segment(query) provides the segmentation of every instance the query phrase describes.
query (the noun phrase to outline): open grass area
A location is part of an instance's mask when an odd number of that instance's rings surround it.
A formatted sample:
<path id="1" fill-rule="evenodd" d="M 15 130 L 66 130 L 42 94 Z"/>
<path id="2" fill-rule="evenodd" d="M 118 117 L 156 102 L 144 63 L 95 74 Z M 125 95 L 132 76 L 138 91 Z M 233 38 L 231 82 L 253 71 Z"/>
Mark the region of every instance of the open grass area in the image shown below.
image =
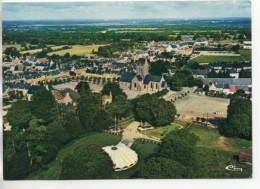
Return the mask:
<path id="1" fill-rule="evenodd" d="M 54 180 L 59 179 L 59 175 L 61 170 L 61 162 L 64 157 L 68 154 L 72 152 L 75 147 L 80 145 L 87 144 L 96 144 L 102 146 L 102 147 L 110 145 L 116 144 L 121 140 L 121 136 L 118 136 L 105 133 L 92 133 L 90 134 L 86 134 L 79 138 L 72 141 L 60 150 L 57 155 L 57 160 L 55 160 L 51 162 L 47 165 L 49 169 L 47 170 L 42 170 L 31 174 L 24 180 Z"/>
<path id="2" fill-rule="evenodd" d="M 235 138 L 227 138 L 228 143 L 233 146 L 237 148 L 242 152 L 249 153 L 251 154 L 252 152 L 252 141 L 249 141 L 245 139 Z"/>
<path id="3" fill-rule="evenodd" d="M 239 56 L 210 56 L 203 55 L 199 56 L 189 61 L 189 63 L 193 63 L 195 62 L 202 63 L 207 63 L 224 62 L 241 61 L 242 61 L 242 58 Z"/>
<path id="4" fill-rule="evenodd" d="M 22 47 L 21 46 L 20 44 L 15 44 L 17 45 L 2 45 L 2 53 L 7 49 L 5 48 L 14 47 L 19 51 L 20 51 Z"/>
<path id="5" fill-rule="evenodd" d="M 212 129 L 206 129 L 191 127 L 190 129 L 192 133 L 196 134 L 200 139 L 197 143 L 197 146 L 212 149 L 229 151 L 235 154 L 238 154 L 239 152 L 252 153 L 252 141 L 244 140 L 246 139 L 224 137 L 220 135 L 218 130 Z"/>
<path id="6" fill-rule="evenodd" d="M 139 168 L 141 164 L 144 160 L 146 157 L 150 156 L 154 152 L 157 147 L 157 145 L 155 144 L 139 141 L 135 141 L 131 148 L 138 154 L 138 163 L 133 167 L 127 170 L 119 172 L 114 172 L 113 177 L 113 178 L 118 179 L 126 179 L 130 178 L 130 176 L 134 174 Z"/>
<path id="7" fill-rule="evenodd" d="M 70 53 L 71 57 L 73 55 L 84 56 L 85 54 L 92 53 L 93 49 L 96 53 L 97 52 L 99 47 L 105 45 L 94 45 L 82 46 L 78 45 L 76 46 L 72 46 L 72 49 L 67 49 L 53 52 L 46 54 L 49 56 L 54 55 L 52 54 L 57 54 L 61 56 L 63 56 L 67 53 Z"/>
<path id="8" fill-rule="evenodd" d="M 171 123 L 170 125 L 166 126 L 158 127 L 152 130 L 147 131 L 143 132 L 148 135 L 150 137 L 154 136 L 160 138 L 160 139 L 164 138 L 165 135 L 170 132 L 174 130 L 178 129 L 182 126 L 185 126 L 177 123 Z M 158 135 L 161 133 L 163 135 Z"/>
<path id="9" fill-rule="evenodd" d="M 247 61 L 252 61 L 252 51 L 249 49 L 242 49 L 240 50 L 239 51 L 240 55 Z"/>

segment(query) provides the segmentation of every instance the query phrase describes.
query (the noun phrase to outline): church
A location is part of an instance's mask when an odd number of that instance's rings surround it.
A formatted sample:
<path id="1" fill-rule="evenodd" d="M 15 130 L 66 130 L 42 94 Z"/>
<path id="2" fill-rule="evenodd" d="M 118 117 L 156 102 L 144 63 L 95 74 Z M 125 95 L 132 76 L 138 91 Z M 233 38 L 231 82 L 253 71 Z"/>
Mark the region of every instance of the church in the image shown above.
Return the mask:
<path id="1" fill-rule="evenodd" d="M 119 84 L 121 88 L 127 88 L 131 90 L 138 91 L 153 91 L 155 92 L 160 91 L 164 89 L 168 89 L 168 87 L 167 83 L 163 77 L 163 76 L 149 74 L 149 66 L 146 58 L 141 58 L 137 61 L 136 72 L 137 73 L 131 72 L 124 72 L 121 76 L 120 81 L 119 79 Z"/>

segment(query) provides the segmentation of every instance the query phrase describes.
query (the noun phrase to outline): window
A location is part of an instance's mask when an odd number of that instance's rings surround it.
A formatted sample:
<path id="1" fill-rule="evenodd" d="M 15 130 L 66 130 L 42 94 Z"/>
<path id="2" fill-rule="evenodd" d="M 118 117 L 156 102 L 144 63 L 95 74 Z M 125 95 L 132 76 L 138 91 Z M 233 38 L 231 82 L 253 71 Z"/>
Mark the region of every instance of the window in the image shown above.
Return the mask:
<path id="1" fill-rule="evenodd" d="M 134 83 L 134 87 L 136 88 L 136 83 Z"/>

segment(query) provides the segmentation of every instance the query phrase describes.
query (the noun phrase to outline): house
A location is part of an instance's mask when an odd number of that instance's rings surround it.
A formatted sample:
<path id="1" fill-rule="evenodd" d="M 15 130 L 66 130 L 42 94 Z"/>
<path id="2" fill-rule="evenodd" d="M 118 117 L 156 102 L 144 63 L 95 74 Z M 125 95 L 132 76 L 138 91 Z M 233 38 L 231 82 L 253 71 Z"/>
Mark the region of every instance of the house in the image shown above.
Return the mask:
<path id="1" fill-rule="evenodd" d="M 195 78 L 206 78 L 208 73 L 210 72 L 207 70 L 192 70 L 194 69 L 190 70 L 192 74 Z"/>
<path id="2" fill-rule="evenodd" d="M 170 45 L 166 48 L 165 49 L 166 52 L 170 52 L 174 51 L 178 49 L 178 46 L 176 45 Z"/>
<path id="3" fill-rule="evenodd" d="M 252 42 L 250 41 L 244 41 L 243 44 L 243 49 L 252 49 Z"/>
<path id="4" fill-rule="evenodd" d="M 202 80 L 203 84 L 203 88 L 206 87 L 208 87 L 209 91 L 217 91 L 228 95 L 229 94 L 234 94 L 238 89 L 242 89 L 247 93 L 245 94 L 250 94 L 252 90 L 252 79 L 250 78 L 205 78 L 203 79 Z"/>
<path id="5" fill-rule="evenodd" d="M 46 90 L 46 88 L 42 86 L 36 86 L 34 85 L 30 87 L 26 95 L 27 95 L 27 100 L 30 101 L 31 101 L 31 99 L 33 95 L 34 94 L 39 91 L 44 90 Z"/>
<path id="6" fill-rule="evenodd" d="M 189 56 L 192 54 L 193 50 L 192 48 L 187 48 L 189 49 L 179 49 L 175 51 L 175 53 L 176 55 Z"/>
<path id="7" fill-rule="evenodd" d="M 235 69 L 231 69 L 230 71 L 229 69 L 229 73 L 230 77 L 239 78 L 239 71 L 238 73 Z"/>
<path id="8" fill-rule="evenodd" d="M 99 57 L 95 54 L 85 54 L 85 56 L 84 57 L 89 60 L 94 60 L 98 58 Z"/>
<path id="9" fill-rule="evenodd" d="M 222 65 L 221 65 L 217 63 L 213 63 L 215 64 L 211 64 L 210 67 L 211 72 L 213 70 L 217 73 L 219 73 L 220 70 L 222 70 Z"/>
<path id="10" fill-rule="evenodd" d="M 160 55 L 156 56 L 157 60 L 156 58 L 155 61 L 158 60 L 167 61 L 173 63 L 175 62 L 175 58 L 172 56 L 165 56 Z"/>
<path id="11" fill-rule="evenodd" d="M 246 153 L 240 152 L 239 157 L 239 162 L 243 163 L 252 164 L 252 154 L 248 154 Z"/>
<path id="12" fill-rule="evenodd" d="M 192 36 L 186 35 L 182 35 L 181 38 L 182 41 L 192 41 Z"/>
<path id="13" fill-rule="evenodd" d="M 80 97 L 78 93 L 76 92 L 75 92 L 69 88 L 67 88 L 61 91 L 53 91 L 53 94 L 55 98 L 58 103 L 62 103 L 66 105 L 70 104 L 74 106 L 75 106 L 75 101 Z"/>
<path id="14" fill-rule="evenodd" d="M 161 76 L 149 74 L 148 64 L 147 59 L 142 58 L 138 60 L 136 69 L 136 73 L 132 72 L 124 72 L 121 77 L 119 81 L 119 84 L 121 88 L 127 88 L 131 90 L 138 91 L 154 91 L 156 92 L 164 89 L 168 87 L 167 83 L 163 77 L 164 76 Z"/>
<path id="15" fill-rule="evenodd" d="M 209 43 L 207 39 L 208 38 L 202 37 L 204 38 L 197 38 L 194 44 L 194 47 L 204 47 L 208 46 L 208 42 Z"/>

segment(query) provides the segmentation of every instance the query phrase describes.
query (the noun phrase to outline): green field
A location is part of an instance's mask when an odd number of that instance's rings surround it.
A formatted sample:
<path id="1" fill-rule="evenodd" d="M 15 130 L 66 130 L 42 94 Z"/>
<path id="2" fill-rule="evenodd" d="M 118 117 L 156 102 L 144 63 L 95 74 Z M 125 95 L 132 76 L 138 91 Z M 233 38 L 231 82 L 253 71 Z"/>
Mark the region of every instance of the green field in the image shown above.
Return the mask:
<path id="1" fill-rule="evenodd" d="M 243 49 L 239 50 L 239 52 L 243 58 L 247 61 L 252 61 L 252 51 L 248 49 L 249 50 L 245 49 L 241 50 Z"/>
<path id="2" fill-rule="evenodd" d="M 197 143 L 197 147 L 198 147 L 197 151 L 196 164 L 196 178 L 250 178 L 252 175 L 252 166 L 250 165 L 240 163 L 235 160 L 233 156 L 238 156 L 240 152 L 252 153 L 252 141 L 248 141 L 243 139 L 237 138 L 226 138 L 220 135 L 218 131 L 213 129 L 207 129 L 197 128 L 191 127 L 191 132 L 197 135 L 201 139 Z M 238 171 L 235 172 L 226 170 L 225 167 L 229 165 L 234 165 L 238 168 L 242 168 L 243 170 L 242 172 Z M 218 143 L 220 138 L 224 139 L 226 140 L 222 140 L 222 143 Z"/>
<path id="3" fill-rule="evenodd" d="M 240 151 L 247 153 L 252 153 L 252 141 L 249 141 L 245 139 L 235 138 L 227 138 L 228 143 L 233 146 L 239 149 L 240 149 Z"/>
<path id="4" fill-rule="evenodd" d="M 123 171 L 119 172 L 115 172 L 113 175 L 113 178 L 118 179 L 126 179 L 130 178 L 130 176 L 134 174 L 139 168 L 141 164 L 144 160 L 144 158 L 145 158 L 149 156 L 154 152 L 157 147 L 157 145 L 155 144 L 139 141 L 135 141 L 131 148 L 138 154 L 138 162 L 135 166 L 130 169 Z"/>
<path id="5" fill-rule="evenodd" d="M 249 141 L 244 139 L 238 138 L 234 138 L 224 137 L 220 135 L 218 130 L 212 129 L 206 129 L 191 127 L 190 129 L 192 133 L 196 134 L 200 139 L 197 143 L 197 146 L 211 149 L 215 149 L 218 150 L 218 149 L 227 151 L 231 151 L 236 154 L 240 152 L 251 153 L 252 153 L 252 141 Z M 224 140 L 220 140 L 220 138 L 222 139 Z"/>
<path id="6" fill-rule="evenodd" d="M 181 126 L 185 126 L 177 123 L 172 123 L 169 125 L 160 127 L 156 127 L 156 128 L 152 130 L 144 131 L 141 133 L 145 134 L 150 137 L 154 136 L 160 138 L 160 139 L 164 138 L 165 134 L 166 134 L 174 130 L 181 128 Z M 157 133 L 159 134 L 160 133 L 163 135 L 158 136 Z"/>
<path id="7" fill-rule="evenodd" d="M 121 136 L 118 136 L 105 133 L 90 133 L 92 134 L 87 134 L 77 139 L 76 139 L 68 144 L 59 151 L 57 155 L 57 160 L 55 160 L 51 162 L 47 165 L 49 169 L 36 172 L 29 175 L 25 180 L 38 180 L 36 179 L 43 180 L 54 180 L 59 179 L 59 175 L 61 170 L 61 162 L 64 157 L 68 154 L 72 152 L 75 147 L 80 145 L 87 144 L 97 144 L 103 147 L 109 145 L 117 144 L 121 139 Z"/>
<path id="8" fill-rule="evenodd" d="M 3 52 L 7 49 L 5 48 L 14 47 L 19 51 L 20 51 L 22 47 L 21 46 L 20 44 L 15 44 L 17 45 L 2 45 L 2 52 Z"/>
<path id="9" fill-rule="evenodd" d="M 94 45 L 82 46 L 78 45 L 76 46 L 72 46 L 72 49 L 67 49 L 53 52 L 46 54 L 49 56 L 53 55 L 54 54 L 58 54 L 59 56 L 63 56 L 67 53 L 70 53 L 71 57 L 73 55 L 84 56 L 85 54 L 92 53 L 93 49 L 96 53 L 97 52 L 99 47 L 105 45 Z"/>
<path id="10" fill-rule="evenodd" d="M 192 63 L 196 62 L 201 63 L 207 63 L 224 62 L 240 61 L 244 60 L 239 56 L 210 56 L 202 55 L 200 56 L 199 56 L 189 61 L 189 63 Z"/>

